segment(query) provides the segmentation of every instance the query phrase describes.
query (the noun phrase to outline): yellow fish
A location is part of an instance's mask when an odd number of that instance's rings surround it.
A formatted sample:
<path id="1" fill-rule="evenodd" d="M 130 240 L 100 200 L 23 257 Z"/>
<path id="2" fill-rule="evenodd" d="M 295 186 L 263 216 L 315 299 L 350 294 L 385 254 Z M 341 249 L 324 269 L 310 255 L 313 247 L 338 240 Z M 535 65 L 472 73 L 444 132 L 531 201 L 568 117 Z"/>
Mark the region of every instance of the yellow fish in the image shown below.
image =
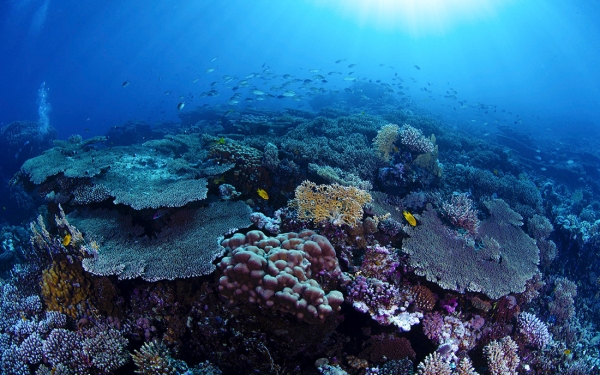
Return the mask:
<path id="1" fill-rule="evenodd" d="M 223 182 L 225 182 L 225 177 L 226 176 L 222 175 L 218 178 L 213 179 L 213 183 L 217 185 Z"/>
<path id="2" fill-rule="evenodd" d="M 226 144 L 226 142 L 225 138 L 222 137 L 217 140 L 214 140 L 210 142 L 211 146 L 224 145 Z"/>
<path id="3" fill-rule="evenodd" d="M 412 226 L 416 226 L 417 222 L 414 216 L 409 212 L 405 210 L 404 212 L 403 210 L 403 215 L 406 221 Z"/>
<path id="4" fill-rule="evenodd" d="M 62 241 L 62 245 L 66 247 L 67 246 L 71 243 L 72 236 L 70 234 L 66 234 L 63 239 Z"/>
<path id="5" fill-rule="evenodd" d="M 257 191 L 258 194 L 262 199 L 267 200 L 269 199 L 269 195 L 268 194 L 264 189 L 260 188 Z"/>

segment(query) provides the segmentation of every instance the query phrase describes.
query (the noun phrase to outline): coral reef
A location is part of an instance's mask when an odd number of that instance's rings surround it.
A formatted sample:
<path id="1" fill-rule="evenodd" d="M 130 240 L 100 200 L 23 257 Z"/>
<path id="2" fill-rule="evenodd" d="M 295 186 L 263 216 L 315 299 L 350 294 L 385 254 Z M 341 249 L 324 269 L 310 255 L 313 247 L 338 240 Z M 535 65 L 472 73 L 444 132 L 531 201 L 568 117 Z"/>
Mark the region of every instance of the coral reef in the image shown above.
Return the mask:
<path id="1" fill-rule="evenodd" d="M 506 145 L 508 130 L 499 125 L 500 143 L 493 132 L 485 141 L 452 128 L 416 109 L 388 104 L 377 109 L 379 116 L 358 113 L 347 105 L 370 105 L 365 97 L 384 95 L 392 88 L 368 82 L 358 82 L 344 94 L 345 105 L 320 108 L 319 114 L 291 107 L 279 112 L 249 107 L 234 111 L 225 106 L 200 108 L 181 114 L 185 127 L 170 123 L 157 127 L 131 123 L 108 133 L 113 137 L 128 136 L 108 146 L 106 137 L 72 137 L 26 162 L 8 186 L 17 197 L 29 192 L 29 204 L 43 205 L 36 211 L 18 212 L 32 221 L 29 227 L 3 227 L 0 274 L 0 367 L 3 374 L 315 374 L 530 374 L 596 374 L 600 365 L 598 361 L 600 204 L 596 197 L 600 187 L 587 173 L 595 173 L 596 160 L 565 162 L 560 150 L 539 152 L 540 156 L 557 158 L 555 165 L 536 159 L 536 151 L 520 145 L 518 156 Z M 17 124 L 0 132 L 11 137 L 10 154 L 24 139 L 14 132 L 33 125 Z M 20 144 L 20 159 L 30 144 Z M 578 180 L 564 181 L 561 172 Z"/>

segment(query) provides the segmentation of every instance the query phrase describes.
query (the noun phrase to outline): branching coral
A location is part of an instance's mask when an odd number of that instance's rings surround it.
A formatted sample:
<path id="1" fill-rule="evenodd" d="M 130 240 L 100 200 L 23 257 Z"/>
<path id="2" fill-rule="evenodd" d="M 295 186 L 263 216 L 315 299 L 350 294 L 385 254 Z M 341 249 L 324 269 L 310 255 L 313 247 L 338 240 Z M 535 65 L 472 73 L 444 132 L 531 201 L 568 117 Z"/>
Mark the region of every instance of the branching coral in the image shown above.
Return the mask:
<path id="1" fill-rule="evenodd" d="M 391 154 L 394 150 L 395 147 L 394 144 L 398 138 L 399 132 L 400 129 L 398 125 L 393 124 L 389 124 L 381 127 L 376 136 L 373 140 L 373 144 L 375 149 L 379 156 L 382 160 L 387 162 L 391 160 Z"/>
<path id="2" fill-rule="evenodd" d="M 357 221 L 361 220 L 363 216 L 363 206 L 372 200 L 371 195 L 366 191 L 350 186 L 348 187 L 337 184 L 325 185 L 317 185 L 310 181 L 305 181 L 295 189 L 295 198 L 290 203 L 290 207 L 296 209 L 299 220 L 307 221 L 311 220 L 318 224 L 327 221 L 336 226 L 340 226 L 345 224 L 351 227 L 355 225 Z"/>
<path id="3" fill-rule="evenodd" d="M 434 150 L 434 143 L 428 138 L 424 136 L 421 130 L 415 128 L 405 123 L 402 128 L 399 130 L 399 134 L 402 145 L 406 146 L 412 151 L 423 154 L 428 153 L 432 153 Z"/>
<path id="4" fill-rule="evenodd" d="M 474 207 L 474 203 L 472 199 L 470 199 L 467 193 L 462 193 L 458 194 L 453 194 L 451 200 L 443 203 L 442 208 L 444 215 L 449 219 L 451 223 L 457 227 L 468 231 L 470 234 L 475 235 L 478 231 L 480 222 L 477 215 L 478 213 L 477 209 Z"/>
<path id="5" fill-rule="evenodd" d="M 510 336 L 507 336 L 498 341 L 493 341 L 484 348 L 484 351 L 487 357 L 489 370 L 491 375 L 517 375 L 517 368 L 520 362 L 520 359 L 518 355 L 518 345 L 512 340 Z"/>
<path id="6" fill-rule="evenodd" d="M 143 375 L 176 375 L 181 373 L 187 369 L 178 361 L 172 358 L 170 352 L 164 344 L 152 341 L 154 342 L 146 342 L 140 349 L 135 351 L 132 355 L 132 358 L 137 368 L 135 373 Z"/>

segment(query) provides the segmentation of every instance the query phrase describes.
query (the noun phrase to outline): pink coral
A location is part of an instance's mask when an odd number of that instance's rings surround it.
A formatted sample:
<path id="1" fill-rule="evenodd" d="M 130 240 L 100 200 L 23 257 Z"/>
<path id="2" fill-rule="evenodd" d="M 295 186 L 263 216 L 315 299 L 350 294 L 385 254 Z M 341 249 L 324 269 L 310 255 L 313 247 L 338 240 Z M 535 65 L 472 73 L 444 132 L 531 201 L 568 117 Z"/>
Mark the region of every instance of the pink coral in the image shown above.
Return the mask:
<path id="1" fill-rule="evenodd" d="M 449 202 L 444 202 L 442 208 L 445 215 L 450 221 L 454 225 L 459 228 L 466 230 L 472 235 L 475 235 L 478 231 L 480 222 L 478 218 L 478 211 L 474 206 L 474 202 L 469 197 L 467 193 L 462 193 L 458 194 L 454 194 Z"/>
<path id="2" fill-rule="evenodd" d="M 245 235 L 238 233 L 221 243 L 228 251 L 228 255 L 220 262 L 219 267 L 224 272 L 219 281 L 219 292 L 233 303 L 240 301 L 261 305 L 272 309 L 294 314 L 298 319 L 313 323 L 323 322 L 330 314 L 338 311 L 343 300 L 343 294 L 336 290 L 326 292 L 316 279 L 325 279 L 334 280 L 341 273 L 334 248 L 326 238 L 311 231 L 281 234 L 276 237 L 267 237 L 262 231 L 250 231 Z"/>

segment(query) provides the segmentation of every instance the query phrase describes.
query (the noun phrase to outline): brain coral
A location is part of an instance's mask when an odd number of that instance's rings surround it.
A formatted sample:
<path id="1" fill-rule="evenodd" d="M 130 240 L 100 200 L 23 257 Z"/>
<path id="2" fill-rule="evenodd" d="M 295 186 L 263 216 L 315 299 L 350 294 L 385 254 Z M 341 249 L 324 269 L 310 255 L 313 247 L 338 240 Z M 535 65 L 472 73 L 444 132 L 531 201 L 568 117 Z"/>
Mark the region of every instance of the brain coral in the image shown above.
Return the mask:
<path id="1" fill-rule="evenodd" d="M 298 319 L 313 323 L 322 322 L 326 317 L 339 310 L 344 297 L 337 289 L 326 293 L 317 280 L 332 279 L 341 273 L 334 248 L 326 238 L 308 230 L 297 233 L 289 233 L 281 234 L 276 237 L 267 237 L 262 231 L 252 231 L 245 235 L 239 233 L 221 243 L 228 251 L 228 255 L 218 264 L 224 275 L 219 280 L 219 289 L 222 295 L 228 298 L 232 303 L 240 301 L 258 304 L 272 309 L 294 314 Z"/>
<path id="2" fill-rule="evenodd" d="M 539 252 L 534 241 L 521 228 L 520 215 L 513 211 L 501 198 L 485 202 L 491 216 L 481 224 L 477 241 L 471 241 L 458 235 L 443 224 L 431 206 L 418 216 L 419 226 L 407 228 L 407 233 L 411 236 L 403 242 L 403 251 L 410 255 L 410 264 L 415 268 L 415 272 L 446 289 L 462 292 L 468 291 L 482 292 L 494 299 L 498 298 L 512 292 L 517 293 L 525 291 L 526 280 L 531 279 L 538 270 Z"/>

